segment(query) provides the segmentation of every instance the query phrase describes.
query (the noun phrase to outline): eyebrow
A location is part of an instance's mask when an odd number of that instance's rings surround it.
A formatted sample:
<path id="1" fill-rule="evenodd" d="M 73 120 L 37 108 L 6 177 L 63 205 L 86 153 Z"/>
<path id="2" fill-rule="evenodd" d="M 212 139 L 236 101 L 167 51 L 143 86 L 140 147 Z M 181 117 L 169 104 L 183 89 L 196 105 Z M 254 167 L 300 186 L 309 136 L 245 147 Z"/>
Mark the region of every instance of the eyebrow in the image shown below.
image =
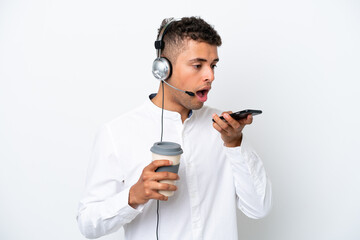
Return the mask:
<path id="1" fill-rule="evenodd" d="M 207 62 L 207 60 L 202 58 L 194 58 L 196 59 L 192 59 L 188 62 L 194 63 L 192 62 Z M 214 62 L 218 62 L 219 60 L 219 58 L 217 58 L 212 61 Z"/>

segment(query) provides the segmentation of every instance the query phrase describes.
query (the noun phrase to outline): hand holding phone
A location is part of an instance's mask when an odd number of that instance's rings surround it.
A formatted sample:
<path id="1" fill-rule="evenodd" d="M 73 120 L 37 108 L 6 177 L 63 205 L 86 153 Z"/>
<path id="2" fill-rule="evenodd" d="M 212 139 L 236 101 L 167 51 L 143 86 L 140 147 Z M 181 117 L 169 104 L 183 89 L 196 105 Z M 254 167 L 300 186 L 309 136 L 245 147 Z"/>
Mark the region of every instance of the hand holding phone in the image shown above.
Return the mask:
<path id="1" fill-rule="evenodd" d="M 250 114 L 254 116 L 255 115 L 261 114 L 263 112 L 260 110 L 259 110 L 248 109 L 244 110 L 236 112 L 230 114 L 230 116 L 236 120 L 244 119 L 245 118 L 249 115 L 250 115 Z M 223 116 L 220 116 L 220 119 L 224 120 L 225 121 L 226 121 Z M 214 122 L 215 122 L 213 118 L 212 120 Z"/>

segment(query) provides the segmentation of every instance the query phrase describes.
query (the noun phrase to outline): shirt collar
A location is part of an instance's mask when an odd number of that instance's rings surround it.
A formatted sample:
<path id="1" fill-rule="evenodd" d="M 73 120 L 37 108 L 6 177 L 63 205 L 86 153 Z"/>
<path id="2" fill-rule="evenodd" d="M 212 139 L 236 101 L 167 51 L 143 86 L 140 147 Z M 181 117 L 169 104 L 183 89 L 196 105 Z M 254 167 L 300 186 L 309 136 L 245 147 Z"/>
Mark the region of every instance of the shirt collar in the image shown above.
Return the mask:
<path id="1" fill-rule="evenodd" d="M 150 102 L 157 94 L 155 93 L 153 93 L 149 95 Z M 189 118 L 192 116 L 193 112 L 190 108 L 190 110 L 188 115 L 188 119 Z M 173 111 L 165 110 L 164 108 L 164 112 L 171 112 Z M 153 105 L 157 107 L 156 105 L 151 102 Z M 180 115 L 179 112 L 178 114 Z M 161 111 L 161 108 L 160 109 Z"/>

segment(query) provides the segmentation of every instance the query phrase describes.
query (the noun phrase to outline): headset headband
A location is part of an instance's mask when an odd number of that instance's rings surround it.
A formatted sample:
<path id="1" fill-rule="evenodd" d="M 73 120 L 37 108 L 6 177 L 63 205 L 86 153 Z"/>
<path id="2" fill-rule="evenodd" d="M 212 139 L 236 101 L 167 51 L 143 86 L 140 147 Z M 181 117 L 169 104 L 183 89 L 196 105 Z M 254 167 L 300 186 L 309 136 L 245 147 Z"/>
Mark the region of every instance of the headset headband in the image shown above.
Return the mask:
<path id="1" fill-rule="evenodd" d="M 155 48 L 157 51 L 157 58 L 160 58 L 161 56 L 161 52 L 162 50 L 165 46 L 163 39 L 164 36 L 168 28 L 172 23 L 177 21 L 181 19 L 177 19 L 171 18 L 163 27 L 160 31 L 158 35 L 157 40 L 155 42 Z"/>

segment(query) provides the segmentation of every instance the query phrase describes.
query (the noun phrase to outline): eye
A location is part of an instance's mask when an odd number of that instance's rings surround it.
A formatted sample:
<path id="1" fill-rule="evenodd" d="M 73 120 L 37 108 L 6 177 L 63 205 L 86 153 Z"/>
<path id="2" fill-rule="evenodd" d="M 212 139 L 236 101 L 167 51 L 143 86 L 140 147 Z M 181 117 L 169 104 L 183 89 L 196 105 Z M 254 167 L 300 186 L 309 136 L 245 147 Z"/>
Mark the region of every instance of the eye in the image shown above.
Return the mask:
<path id="1" fill-rule="evenodd" d="M 212 65 L 211 68 L 214 69 L 218 66 L 216 65 Z"/>
<path id="2" fill-rule="evenodd" d="M 196 69 L 200 69 L 201 68 L 201 64 L 197 64 L 192 66 Z"/>

